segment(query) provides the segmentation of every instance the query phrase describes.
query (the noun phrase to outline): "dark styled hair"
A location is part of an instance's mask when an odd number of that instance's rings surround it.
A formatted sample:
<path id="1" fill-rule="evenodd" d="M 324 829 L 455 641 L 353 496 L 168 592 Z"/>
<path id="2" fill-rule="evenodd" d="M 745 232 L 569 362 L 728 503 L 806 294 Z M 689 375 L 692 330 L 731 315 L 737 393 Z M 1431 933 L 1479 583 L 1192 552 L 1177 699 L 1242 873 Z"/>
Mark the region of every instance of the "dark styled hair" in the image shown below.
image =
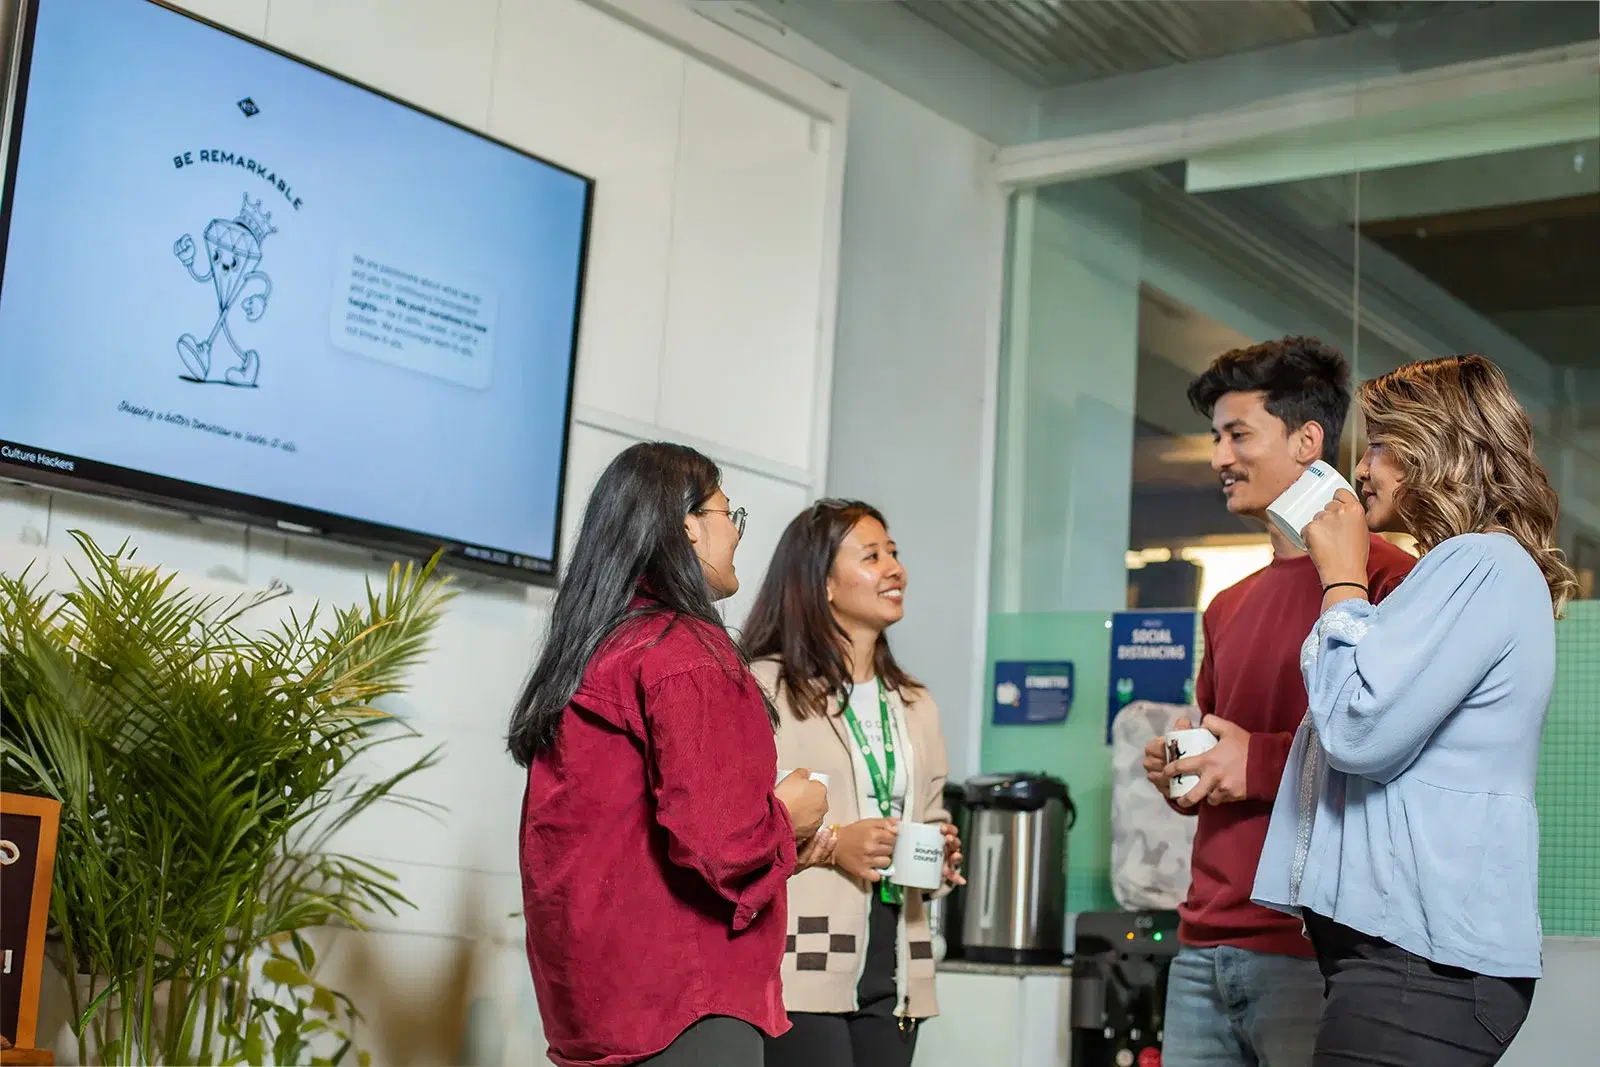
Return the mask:
<path id="1" fill-rule="evenodd" d="M 871 505 L 855 500 L 821 499 L 790 522 L 782 535 L 743 630 L 742 649 L 748 659 L 775 657 L 779 662 L 778 686 L 788 688 L 796 718 L 826 714 L 843 706 L 854 679 L 845 653 L 849 637 L 834 615 L 827 598 L 827 581 L 842 542 L 858 522 L 869 517 L 888 527 L 881 513 Z M 879 632 L 874 653 L 875 670 L 881 685 L 901 692 L 921 685 L 896 663 L 885 634 Z"/>
<path id="2" fill-rule="evenodd" d="M 1555 543 L 1560 501 L 1536 455 L 1532 424 L 1500 368 L 1481 355 L 1469 354 L 1411 363 L 1358 386 L 1358 398 L 1366 417 L 1369 441 L 1389 452 L 1404 473 L 1396 494 L 1397 516 L 1425 553 L 1451 537 L 1474 532 L 1503 532 L 1515 538 L 1538 564 L 1550 590 L 1554 614 L 1560 618 L 1567 600 L 1578 593 L 1578 581 Z"/>
<path id="3" fill-rule="evenodd" d="M 1282 421 L 1290 433 L 1313 421 L 1323 428 L 1323 460 L 1337 464 L 1339 443 L 1350 402 L 1348 361 L 1338 349 L 1310 336 L 1291 336 L 1224 353 L 1188 385 L 1187 396 L 1192 407 L 1209 420 L 1223 395 L 1239 392 L 1263 392 L 1265 411 Z"/>
<path id="4" fill-rule="evenodd" d="M 683 528 L 685 517 L 700 510 L 720 486 L 720 470 L 714 462 L 690 447 L 658 442 L 635 444 L 616 457 L 599 478 L 589 498 L 570 562 L 554 599 L 547 636 L 534 669 L 516 703 L 509 724 L 508 749 L 523 767 L 553 746 L 564 711 L 578 687 L 590 659 L 608 636 L 627 620 L 655 614 L 666 618 L 667 628 L 684 618 L 725 633 L 699 560 Z M 737 650 L 730 638 L 722 652 L 733 667 L 741 665 Z M 633 602 L 644 591 L 649 599 L 637 608 Z"/>

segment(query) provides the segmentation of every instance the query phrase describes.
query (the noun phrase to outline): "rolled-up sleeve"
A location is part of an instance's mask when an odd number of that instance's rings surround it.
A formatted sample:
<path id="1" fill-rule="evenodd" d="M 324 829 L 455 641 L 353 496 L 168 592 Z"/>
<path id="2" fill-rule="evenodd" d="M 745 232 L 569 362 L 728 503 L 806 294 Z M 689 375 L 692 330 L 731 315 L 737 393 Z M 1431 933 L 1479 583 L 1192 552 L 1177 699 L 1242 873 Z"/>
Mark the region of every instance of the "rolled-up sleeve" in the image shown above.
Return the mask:
<path id="1" fill-rule="evenodd" d="M 1345 600 L 1323 613 L 1302 663 L 1311 718 L 1331 767 L 1385 784 L 1404 771 L 1443 722 L 1459 707 L 1508 648 L 1510 637 L 1504 610 L 1495 603 L 1496 562 L 1481 546 L 1465 541 L 1448 542 L 1429 553 L 1396 592 L 1377 607 L 1363 600 Z"/>
<path id="2" fill-rule="evenodd" d="M 695 667 L 659 680 L 645 693 L 644 710 L 657 821 L 666 833 L 670 862 L 698 873 L 712 891 L 732 904 L 731 929 L 741 931 L 782 891 L 796 864 L 794 830 L 786 808 L 774 795 L 777 755 L 771 724 L 755 681 L 730 669 L 709 665 Z"/>

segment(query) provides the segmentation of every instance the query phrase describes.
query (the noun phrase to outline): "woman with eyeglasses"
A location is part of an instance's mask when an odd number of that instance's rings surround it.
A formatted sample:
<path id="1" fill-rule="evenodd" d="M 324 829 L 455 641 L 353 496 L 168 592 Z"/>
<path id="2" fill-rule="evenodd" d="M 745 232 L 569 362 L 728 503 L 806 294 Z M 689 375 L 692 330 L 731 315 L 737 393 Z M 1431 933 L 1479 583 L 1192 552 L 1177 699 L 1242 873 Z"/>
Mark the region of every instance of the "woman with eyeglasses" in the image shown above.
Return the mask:
<path id="1" fill-rule="evenodd" d="M 1535 786 L 1543 726 L 1556 666 L 1554 622 L 1577 585 L 1555 542 L 1559 500 L 1535 454 L 1531 423 L 1499 369 L 1479 355 L 1412 363 L 1358 387 L 1370 443 L 1356 471 L 1360 499 L 1343 492 L 1305 529 L 1306 545 L 1324 586 L 1323 611 L 1300 654 L 1310 710 L 1289 754 L 1252 894 L 1258 903 L 1301 914 L 1326 981 L 1327 993 L 1311 1062 L 1317 1067 L 1489 1067 L 1499 1061 L 1527 1016 L 1541 964 Z M 1423 550 L 1417 566 L 1380 604 L 1369 603 L 1366 566 L 1370 531 L 1409 533 Z"/>
<path id="2" fill-rule="evenodd" d="M 789 882 L 788 939 L 782 967 L 784 999 L 793 1029 L 768 1043 L 766 1067 L 905 1067 L 912 1061 L 918 1020 L 937 1014 L 932 940 L 922 890 L 897 886 L 884 879 L 901 821 L 938 823 L 945 835 L 944 885 L 930 896 L 942 896 L 961 881 L 959 841 L 942 802 L 947 759 L 937 707 L 928 692 L 897 664 L 885 632 L 902 618 L 906 574 L 881 512 L 860 501 L 822 500 L 792 520 L 782 536 L 746 625 L 742 645 L 778 711 L 778 747 L 781 766 L 803 766 L 829 777 L 829 823 L 834 835 L 832 857 Z"/>
<path id="3" fill-rule="evenodd" d="M 825 853 L 827 840 L 816 834 L 826 807 L 826 789 L 799 769 L 778 784 L 773 712 L 713 606 L 739 588 L 734 559 L 744 512 L 730 509 L 715 463 L 684 446 L 654 442 L 632 446 L 610 463 L 591 494 L 568 569 L 554 600 L 548 636 L 510 721 L 509 748 L 528 772 L 520 846 L 528 957 L 551 1060 L 564 1066 L 651 1063 L 663 1067 L 762 1067 L 763 1037 L 787 1030 L 778 971 L 786 932 L 786 881 L 797 868 Z"/>

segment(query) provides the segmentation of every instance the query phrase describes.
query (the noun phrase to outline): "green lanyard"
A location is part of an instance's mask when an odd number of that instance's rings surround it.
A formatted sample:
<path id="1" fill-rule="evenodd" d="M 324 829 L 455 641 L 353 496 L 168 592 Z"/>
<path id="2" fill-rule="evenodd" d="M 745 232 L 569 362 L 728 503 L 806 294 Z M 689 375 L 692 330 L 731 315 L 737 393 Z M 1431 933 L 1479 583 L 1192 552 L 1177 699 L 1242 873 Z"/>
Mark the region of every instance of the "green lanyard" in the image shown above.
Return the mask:
<path id="1" fill-rule="evenodd" d="M 894 739 L 891 714 L 881 679 L 878 684 L 878 701 L 884 741 L 884 766 L 880 766 L 857 718 L 847 698 L 843 706 L 844 717 L 867 767 L 882 818 L 892 818 L 892 787 L 896 766 Z M 880 897 L 884 902 L 899 905 L 903 899 L 902 888 L 885 880 L 879 883 Z"/>

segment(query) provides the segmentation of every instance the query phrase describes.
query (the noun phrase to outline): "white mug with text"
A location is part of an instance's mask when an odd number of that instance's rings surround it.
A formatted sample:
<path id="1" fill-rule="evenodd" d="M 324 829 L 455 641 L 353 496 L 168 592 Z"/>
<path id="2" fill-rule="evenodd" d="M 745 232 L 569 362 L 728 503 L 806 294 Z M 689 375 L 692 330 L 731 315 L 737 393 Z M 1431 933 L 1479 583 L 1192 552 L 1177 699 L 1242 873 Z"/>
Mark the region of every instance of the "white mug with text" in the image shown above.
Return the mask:
<path id="1" fill-rule="evenodd" d="M 1306 469 L 1290 487 L 1267 507 L 1267 518 L 1296 549 L 1304 551 L 1303 531 L 1328 504 L 1341 489 L 1356 496 L 1354 489 L 1331 465 L 1319 460 Z"/>
<path id="2" fill-rule="evenodd" d="M 892 864 L 880 872 L 883 878 L 898 885 L 929 890 L 939 889 L 942 884 L 945 855 L 945 837 L 940 823 L 916 823 L 902 820 L 898 825 Z"/>

